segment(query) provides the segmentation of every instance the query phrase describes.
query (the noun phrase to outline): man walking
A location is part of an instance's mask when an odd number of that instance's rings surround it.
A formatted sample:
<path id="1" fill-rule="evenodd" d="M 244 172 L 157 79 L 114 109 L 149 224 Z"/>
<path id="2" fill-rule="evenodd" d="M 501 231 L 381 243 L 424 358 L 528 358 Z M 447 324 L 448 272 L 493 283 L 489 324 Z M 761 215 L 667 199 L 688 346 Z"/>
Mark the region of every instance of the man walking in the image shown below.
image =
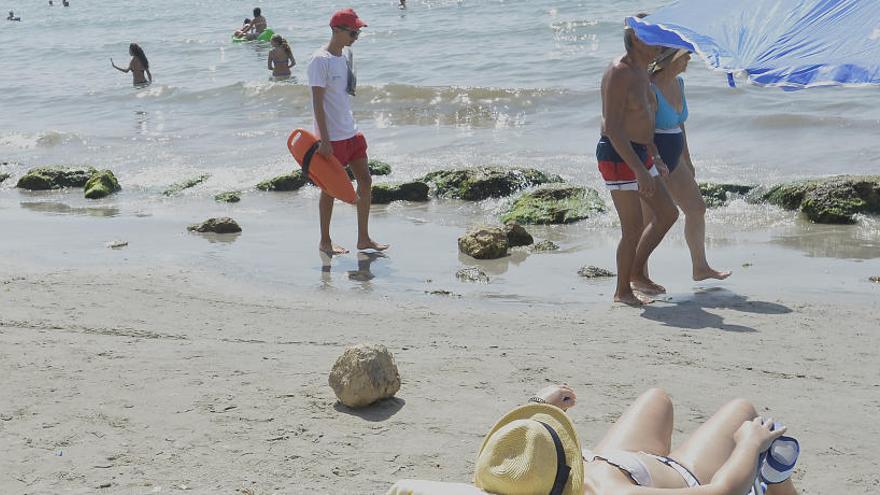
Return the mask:
<path id="1" fill-rule="evenodd" d="M 367 26 L 350 7 L 337 11 L 330 20 L 331 36 L 329 43 L 314 53 L 308 67 L 308 78 L 312 93 L 315 129 L 321 142 L 317 152 L 326 157 L 335 156 L 343 166 L 349 166 L 356 180 L 358 196 L 357 207 L 358 239 L 356 246 L 358 250 L 385 250 L 390 246 L 373 241 L 369 235 L 368 225 L 371 202 L 371 178 L 368 167 L 367 146 L 366 138 L 357 128 L 351 108 L 351 99 L 355 91 L 355 82 L 350 47 L 358 38 L 361 29 Z M 328 255 L 345 254 L 348 250 L 333 243 L 330 236 L 330 227 L 334 198 L 322 191 L 319 202 L 320 225 L 321 235 L 319 249 Z"/>
<path id="2" fill-rule="evenodd" d="M 648 258 L 677 219 L 678 211 L 658 175 L 668 175 L 668 170 L 659 157 L 652 157 L 648 150 L 653 141 L 656 103 L 650 84 L 647 67 L 657 55 L 659 48 L 650 46 L 639 40 L 632 29 L 626 28 L 624 34 L 626 54 L 616 59 L 607 69 L 602 80 L 601 89 L 603 109 L 602 134 L 596 151 L 599 168 L 609 190 L 621 223 L 622 237 L 617 250 L 618 281 L 614 301 L 636 306 L 652 301 L 647 297 L 637 297 L 633 289 L 643 294 L 652 295 L 663 293 L 665 289 L 648 278 L 646 268 Z M 643 202 L 646 211 L 652 214 L 652 219 L 643 219 Z"/>

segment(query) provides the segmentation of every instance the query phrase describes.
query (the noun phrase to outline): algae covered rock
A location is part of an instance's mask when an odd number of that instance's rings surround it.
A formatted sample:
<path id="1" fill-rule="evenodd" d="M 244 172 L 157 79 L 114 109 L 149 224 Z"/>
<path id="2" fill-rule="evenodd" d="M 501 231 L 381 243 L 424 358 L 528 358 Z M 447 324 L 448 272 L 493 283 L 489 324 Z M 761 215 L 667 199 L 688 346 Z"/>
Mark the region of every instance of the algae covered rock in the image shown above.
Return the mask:
<path id="1" fill-rule="evenodd" d="M 522 226 L 514 222 L 504 224 L 504 229 L 506 233 L 509 247 L 515 247 L 532 245 L 534 242 L 533 236 Z"/>
<path id="2" fill-rule="evenodd" d="M 85 185 L 84 196 L 88 199 L 98 199 L 103 198 L 122 189 L 112 171 L 108 170 L 103 170 L 96 173 L 89 179 Z"/>
<path id="3" fill-rule="evenodd" d="M 28 190 L 44 190 L 57 189 L 67 187 L 83 187 L 97 171 L 94 167 L 38 167 L 30 170 L 23 176 L 19 180 L 16 187 Z"/>
<path id="4" fill-rule="evenodd" d="M 477 267 L 466 267 L 458 270 L 456 273 L 456 278 L 461 281 L 466 282 L 485 283 L 489 283 L 490 279 L 487 274 Z"/>
<path id="5" fill-rule="evenodd" d="M 368 166 L 369 172 L 371 176 L 383 176 L 390 175 L 392 171 L 391 166 L 387 163 L 383 161 L 372 159 L 368 160 Z M 352 181 L 355 179 L 353 173 L 349 167 L 346 167 L 346 171 Z"/>
<path id="6" fill-rule="evenodd" d="M 205 174 L 187 179 L 169 186 L 163 193 L 166 196 L 172 196 L 178 194 L 184 190 L 194 187 L 204 182 L 210 178 L 210 174 Z"/>
<path id="7" fill-rule="evenodd" d="M 854 214 L 880 214 L 880 176 L 838 176 L 824 179 L 814 179 L 779 185 L 752 194 L 752 200 L 765 201 L 790 210 L 800 210 L 812 221 L 816 223 L 849 224 L 855 222 Z"/>
<path id="8" fill-rule="evenodd" d="M 596 213 L 605 211 L 605 206 L 598 193 L 594 189 L 562 184 L 548 184 L 526 193 L 519 197 L 501 218 L 503 222 L 515 222 L 523 224 L 565 224 L 588 218 Z"/>
<path id="9" fill-rule="evenodd" d="M 218 202 L 233 203 L 238 203 L 241 199 L 240 192 L 236 191 L 232 191 L 230 192 L 225 192 L 218 194 L 214 196 L 214 200 Z"/>
<path id="10" fill-rule="evenodd" d="M 211 218 L 199 224 L 190 225 L 187 230 L 201 233 L 212 232 L 221 234 L 242 232 L 242 230 L 238 223 L 230 217 L 221 217 L 217 218 Z"/>
<path id="11" fill-rule="evenodd" d="M 336 361 L 332 368 L 328 381 L 336 396 L 341 403 L 350 408 L 359 408 L 368 406 L 380 400 L 393 397 L 399 390 L 401 384 L 398 368 L 392 355 L 385 346 L 374 344 L 363 344 L 347 348 Z"/>
<path id="12" fill-rule="evenodd" d="M 593 266 L 583 266 L 577 273 L 582 277 L 590 279 L 603 278 L 616 277 L 615 273 L 608 270 Z"/>
<path id="13" fill-rule="evenodd" d="M 559 250 L 560 248 L 557 244 L 552 241 L 548 240 L 543 240 L 533 245 L 531 249 L 532 253 L 550 252 Z"/>
<path id="14" fill-rule="evenodd" d="M 495 259 L 503 257 L 507 255 L 509 246 L 506 231 L 500 227 L 492 227 L 482 226 L 473 228 L 464 235 L 458 239 L 459 250 L 463 253 L 477 259 Z"/>
<path id="15" fill-rule="evenodd" d="M 372 204 L 387 204 L 393 201 L 406 201 L 421 202 L 428 201 L 428 193 L 429 189 L 428 185 L 423 182 L 416 181 L 405 183 L 390 183 L 374 184 L 372 187 Z"/>
<path id="16" fill-rule="evenodd" d="M 471 169 L 457 169 L 436 171 L 428 174 L 419 180 L 433 185 L 438 195 L 444 197 L 476 201 L 492 198 L 506 197 L 515 192 L 526 188 L 548 183 L 563 181 L 560 177 L 546 174 L 538 170 L 527 168 L 479 167 Z"/>
<path id="17" fill-rule="evenodd" d="M 699 183 L 698 185 L 707 207 L 715 207 L 722 206 L 736 195 L 743 196 L 747 195 L 756 186 L 731 184 L 705 183 Z"/>
<path id="18" fill-rule="evenodd" d="M 300 189 L 308 183 L 307 178 L 302 174 L 300 170 L 297 170 L 292 173 L 279 176 L 262 182 L 256 185 L 257 189 L 264 191 L 274 191 L 278 192 L 293 191 Z"/>

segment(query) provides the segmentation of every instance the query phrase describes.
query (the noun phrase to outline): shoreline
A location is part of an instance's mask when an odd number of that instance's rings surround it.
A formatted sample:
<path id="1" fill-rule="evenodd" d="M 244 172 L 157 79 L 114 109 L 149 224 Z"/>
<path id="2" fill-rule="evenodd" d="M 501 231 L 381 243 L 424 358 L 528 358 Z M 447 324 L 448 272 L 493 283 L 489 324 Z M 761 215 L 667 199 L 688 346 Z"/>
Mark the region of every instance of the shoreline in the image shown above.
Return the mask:
<path id="1" fill-rule="evenodd" d="M 873 331 L 879 304 L 812 304 L 782 296 L 770 302 L 712 290 L 677 304 L 656 304 L 642 311 L 599 303 L 559 310 L 537 306 L 488 306 L 478 301 L 443 299 L 411 300 L 351 291 L 301 292 L 298 297 L 269 290 L 253 291 L 220 275 L 170 269 L 113 268 L 99 273 L 73 269 L 50 274 L 1 268 L 0 336 L 4 355 L 0 436 L 8 447 L 0 456 L 0 488 L 5 493 L 92 493 L 109 482 L 106 493 L 248 493 L 313 493 L 317 485 L 327 493 L 383 493 L 398 478 L 468 481 L 479 442 L 494 420 L 549 382 L 569 382 L 582 398 L 571 414 L 586 445 L 596 442 L 607 424 L 640 392 L 655 385 L 668 389 L 676 404 L 675 443 L 725 400 L 742 395 L 789 425 L 804 447 L 795 479 L 802 493 L 870 493 L 876 485 L 873 461 L 880 453 L 880 432 L 872 426 L 879 402 L 866 400 L 880 387 L 880 374 L 872 364 L 880 336 Z M 338 406 L 326 381 L 331 365 L 345 346 L 366 341 L 385 343 L 397 358 L 403 384 L 397 399 L 355 414 Z M 708 318 L 727 322 L 720 329 L 702 325 Z"/>

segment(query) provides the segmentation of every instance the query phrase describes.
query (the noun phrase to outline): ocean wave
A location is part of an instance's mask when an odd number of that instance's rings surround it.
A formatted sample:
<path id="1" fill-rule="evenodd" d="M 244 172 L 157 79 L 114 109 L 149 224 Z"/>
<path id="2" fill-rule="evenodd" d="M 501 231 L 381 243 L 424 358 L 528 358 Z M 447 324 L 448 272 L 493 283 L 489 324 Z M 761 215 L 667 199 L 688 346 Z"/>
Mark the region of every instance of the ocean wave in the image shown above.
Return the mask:
<path id="1" fill-rule="evenodd" d="M 10 133 L 0 136 L 0 146 L 4 146 L 15 149 L 24 150 L 29 150 L 45 148 L 52 148 L 59 145 L 82 140 L 77 134 L 51 130 L 33 134 L 19 133 Z"/>

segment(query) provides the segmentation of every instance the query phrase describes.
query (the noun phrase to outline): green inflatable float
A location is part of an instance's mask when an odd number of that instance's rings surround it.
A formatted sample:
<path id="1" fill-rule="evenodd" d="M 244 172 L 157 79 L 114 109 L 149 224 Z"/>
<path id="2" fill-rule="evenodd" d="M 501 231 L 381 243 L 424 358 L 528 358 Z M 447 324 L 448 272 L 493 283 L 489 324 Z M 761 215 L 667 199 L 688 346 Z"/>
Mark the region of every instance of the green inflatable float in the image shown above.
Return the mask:
<path id="1" fill-rule="evenodd" d="M 232 36 L 232 40 L 234 43 L 238 43 L 251 41 L 266 42 L 270 41 L 271 37 L 274 35 L 274 31 L 270 28 L 266 28 L 265 30 L 261 32 L 259 36 L 252 40 L 247 39 L 247 37 L 236 36 L 234 35 Z"/>

